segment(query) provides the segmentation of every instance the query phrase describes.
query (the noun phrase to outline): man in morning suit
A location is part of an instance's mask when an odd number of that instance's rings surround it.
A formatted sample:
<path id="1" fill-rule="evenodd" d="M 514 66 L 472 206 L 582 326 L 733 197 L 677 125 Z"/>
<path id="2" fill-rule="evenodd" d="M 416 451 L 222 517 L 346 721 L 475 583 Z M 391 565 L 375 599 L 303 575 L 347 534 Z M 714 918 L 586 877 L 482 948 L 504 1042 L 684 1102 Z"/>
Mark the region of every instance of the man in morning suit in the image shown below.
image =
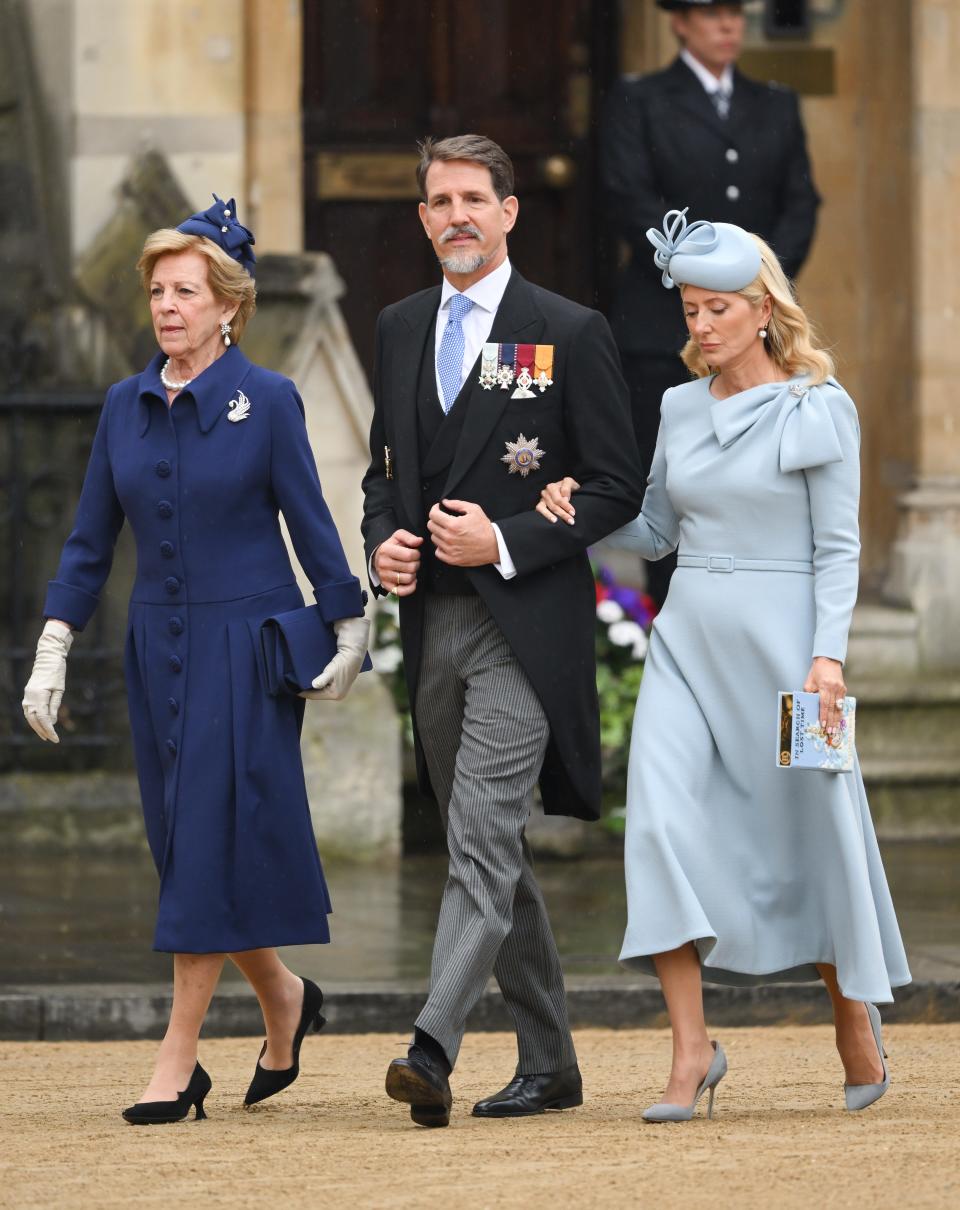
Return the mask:
<path id="1" fill-rule="evenodd" d="M 813 183 L 797 94 L 781 85 L 755 82 L 734 66 L 743 44 L 745 21 L 741 4 L 708 0 L 656 0 L 659 7 L 670 11 L 672 27 L 680 45 L 680 54 L 667 69 L 641 77 L 626 76 L 612 89 L 601 127 L 601 176 L 606 209 L 614 228 L 628 246 L 631 258 L 622 272 L 610 318 L 630 390 L 634 426 L 644 466 L 651 465 L 659 424 L 659 406 L 664 391 L 690 377 L 677 355 L 687 337 L 681 306 L 665 305 L 659 272 L 654 268 L 644 232 L 659 225 L 667 209 L 689 207 L 687 219 L 731 222 L 759 234 L 772 245 L 789 277 L 795 277 L 807 257 L 813 237 L 819 197 Z M 663 602 L 675 562 L 672 556 L 647 566 L 649 591 L 659 605 Z"/>
<path id="2" fill-rule="evenodd" d="M 450 858 L 433 953 L 430 988 L 407 1056 L 390 1063 L 385 1088 L 421 1126 L 447 1126 L 452 1103 L 448 1077 L 457 1058 L 467 1016 L 494 973 L 515 1023 L 518 1041 L 517 1075 L 503 1090 L 473 1107 L 477 1116 L 520 1116 L 582 1104 L 581 1079 L 568 1023 L 561 967 L 524 832 L 537 781 L 546 812 L 595 819 L 600 805 L 599 721 L 594 658 L 595 590 L 585 548 L 637 514 L 642 487 L 626 389 L 605 318 L 526 281 L 507 259 L 507 237 L 519 214 L 510 160 L 498 145 L 479 135 L 424 142 L 418 173 L 421 222 L 443 268 L 443 283 L 385 308 L 377 325 L 371 464 L 365 478 L 364 536 L 373 591 L 399 595 L 401 632 L 421 783 L 440 805 Z M 551 524 L 533 510 L 543 484 L 568 472 L 579 480 L 576 527 Z"/>

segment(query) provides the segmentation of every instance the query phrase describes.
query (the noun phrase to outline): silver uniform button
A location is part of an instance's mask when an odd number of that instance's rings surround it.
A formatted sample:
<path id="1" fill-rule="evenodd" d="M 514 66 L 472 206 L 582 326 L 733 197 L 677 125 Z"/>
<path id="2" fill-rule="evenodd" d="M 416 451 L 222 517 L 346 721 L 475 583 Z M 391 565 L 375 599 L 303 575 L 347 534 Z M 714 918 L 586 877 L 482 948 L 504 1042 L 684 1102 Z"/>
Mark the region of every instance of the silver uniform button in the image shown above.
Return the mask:
<path id="1" fill-rule="evenodd" d="M 729 185 L 726 190 L 726 197 L 732 201 L 738 200 L 740 196 L 740 191 L 738 187 L 734 185 Z"/>
<path id="2" fill-rule="evenodd" d="M 730 163 L 736 163 L 739 159 L 739 155 L 736 149 L 731 147 L 727 149 L 725 154 L 726 160 Z"/>

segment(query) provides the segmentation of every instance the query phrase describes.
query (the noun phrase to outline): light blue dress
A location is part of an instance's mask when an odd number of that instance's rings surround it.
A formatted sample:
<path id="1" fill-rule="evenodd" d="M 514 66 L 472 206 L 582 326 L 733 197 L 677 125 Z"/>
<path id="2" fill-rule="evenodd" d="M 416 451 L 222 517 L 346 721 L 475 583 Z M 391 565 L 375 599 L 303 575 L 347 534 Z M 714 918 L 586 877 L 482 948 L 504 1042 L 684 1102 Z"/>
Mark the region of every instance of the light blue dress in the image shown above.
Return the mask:
<path id="1" fill-rule="evenodd" d="M 669 552 L 709 558 L 712 568 L 679 565 L 653 631 L 634 721 L 629 770 L 625 862 L 629 917 L 620 961 L 626 966 L 654 974 L 652 955 L 694 941 L 708 982 L 743 985 L 819 978 L 815 963 L 835 964 L 844 996 L 885 1003 L 910 976 L 859 769 L 841 774 L 777 768 L 777 692 L 801 689 L 815 655 L 843 660 L 858 583 L 859 428 L 854 403 L 833 378 L 814 388 L 800 377 L 715 400 L 707 378 L 687 383 L 664 394 L 659 438 L 641 514 L 611 539 L 654 560 Z M 729 570 L 735 560 L 759 560 L 761 568 Z"/>

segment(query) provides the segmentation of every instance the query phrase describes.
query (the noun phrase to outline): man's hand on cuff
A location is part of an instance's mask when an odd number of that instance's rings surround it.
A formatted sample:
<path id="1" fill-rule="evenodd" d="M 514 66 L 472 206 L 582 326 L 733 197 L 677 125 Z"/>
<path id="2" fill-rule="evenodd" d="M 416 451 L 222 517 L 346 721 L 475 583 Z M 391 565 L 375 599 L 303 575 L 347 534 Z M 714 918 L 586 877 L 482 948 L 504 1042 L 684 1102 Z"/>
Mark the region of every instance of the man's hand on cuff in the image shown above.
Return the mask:
<path id="1" fill-rule="evenodd" d="M 373 553 L 370 561 L 371 583 L 398 596 L 407 596 L 416 591 L 418 574 L 420 566 L 420 547 L 424 539 L 405 530 L 400 529 L 378 546 Z"/>

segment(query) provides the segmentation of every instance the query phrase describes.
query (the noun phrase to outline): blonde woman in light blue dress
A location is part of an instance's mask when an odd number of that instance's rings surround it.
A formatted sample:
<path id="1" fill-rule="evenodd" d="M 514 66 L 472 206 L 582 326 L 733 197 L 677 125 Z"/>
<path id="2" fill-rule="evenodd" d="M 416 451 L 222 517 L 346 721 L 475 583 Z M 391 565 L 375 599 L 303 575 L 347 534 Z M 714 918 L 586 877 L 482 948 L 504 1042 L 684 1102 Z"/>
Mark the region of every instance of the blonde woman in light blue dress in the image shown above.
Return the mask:
<path id="1" fill-rule="evenodd" d="M 625 863 L 629 915 L 620 961 L 626 966 L 659 977 L 674 1034 L 672 1068 L 662 1099 L 643 1113 L 648 1121 L 689 1120 L 702 1094 L 709 1093 L 708 1114 L 727 1065 L 722 1046 L 707 1036 L 701 981 L 731 985 L 822 979 L 831 997 L 848 1110 L 866 1109 L 890 1085 L 877 1008 L 911 979 L 857 763 L 851 773 L 777 769 L 777 691 L 801 689 L 820 694 L 820 722 L 830 731 L 839 724 L 848 631 L 858 586 L 859 425 L 854 403 L 833 376 L 832 358 L 814 345 L 809 326 L 770 247 L 731 224 L 687 223 L 675 210 L 650 237 L 666 286 L 678 285 L 690 337 L 682 355 L 696 379 L 664 393 L 659 439 L 640 516 L 614 535 L 614 541 L 654 560 L 678 548 L 678 564 L 664 608 L 655 621 L 635 716 L 629 766 Z M 538 509 L 547 519 L 575 524 L 575 480 L 567 478 L 544 489 Z"/>

